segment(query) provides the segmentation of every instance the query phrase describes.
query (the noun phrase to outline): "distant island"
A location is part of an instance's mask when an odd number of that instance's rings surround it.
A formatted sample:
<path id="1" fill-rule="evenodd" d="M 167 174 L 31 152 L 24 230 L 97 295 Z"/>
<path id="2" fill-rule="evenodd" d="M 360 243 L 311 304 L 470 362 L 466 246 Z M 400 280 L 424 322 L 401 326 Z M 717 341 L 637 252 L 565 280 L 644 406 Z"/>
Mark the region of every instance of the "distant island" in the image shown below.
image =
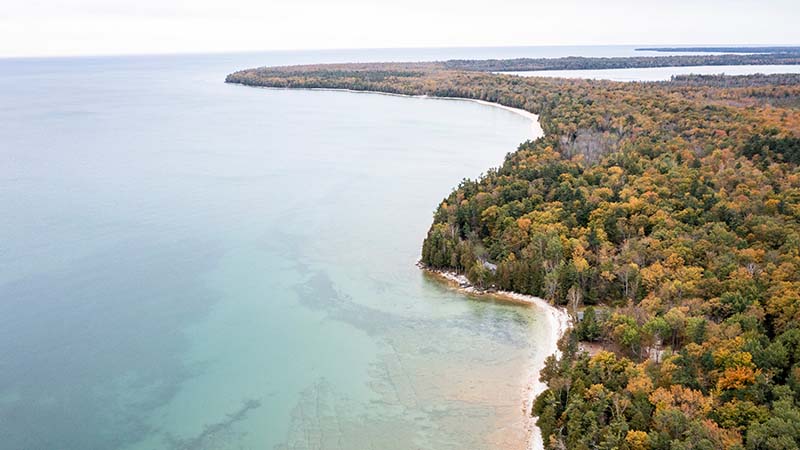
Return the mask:
<path id="1" fill-rule="evenodd" d="M 786 449 L 800 446 L 800 208 L 800 75 L 679 76 L 668 82 L 638 83 L 523 77 L 490 73 L 504 71 L 732 64 L 797 64 L 800 54 L 770 53 L 754 55 L 693 55 L 660 57 L 527 59 L 422 63 L 318 65 L 248 69 L 227 76 L 227 83 L 280 88 L 324 88 L 484 100 L 538 114 L 545 136 L 522 144 L 499 166 L 477 180 L 466 179 L 439 203 L 422 249 L 422 262 L 430 268 L 463 274 L 478 288 L 506 290 L 539 297 L 569 310 L 575 325 L 560 341 L 560 357 L 550 356 L 540 375 L 549 388 L 538 397 L 533 408 L 547 449 Z"/>
<path id="2" fill-rule="evenodd" d="M 660 47 L 640 48 L 634 49 L 637 51 L 643 51 L 666 52 L 674 53 L 681 52 L 702 52 L 725 53 L 800 53 L 800 46 L 756 46 L 750 47 L 744 46 L 742 47 Z"/>

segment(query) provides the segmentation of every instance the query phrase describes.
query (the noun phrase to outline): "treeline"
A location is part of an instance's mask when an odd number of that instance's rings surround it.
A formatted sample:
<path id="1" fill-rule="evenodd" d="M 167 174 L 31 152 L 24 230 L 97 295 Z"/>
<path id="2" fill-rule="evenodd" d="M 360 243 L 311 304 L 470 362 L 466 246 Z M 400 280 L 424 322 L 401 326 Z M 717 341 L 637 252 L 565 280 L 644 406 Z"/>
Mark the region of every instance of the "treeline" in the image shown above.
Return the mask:
<path id="1" fill-rule="evenodd" d="M 675 86 L 679 85 L 684 86 L 705 86 L 731 88 L 775 86 L 795 86 L 800 84 L 800 73 L 786 73 L 784 74 L 771 74 L 769 75 L 759 74 L 735 76 L 717 75 L 698 75 L 694 74 L 678 75 L 673 76 L 669 82 L 664 82 Z"/>
<path id="2" fill-rule="evenodd" d="M 280 69 L 238 72 L 229 81 L 264 86 L 340 88 L 482 99 L 538 113 L 546 136 L 522 145 L 479 180 L 465 180 L 438 206 L 421 254 L 428 266 L 460 271 L 478 286 L 507 289 L 539 296 L 566 308 L 576 317 L 576 326 L 561 342 L 562 357 L 550 357 L 540 377 L 549 387 L 537 400 L 534 409 L 548 449 L 784 449 L 800 447 L 800 254 L 800 171 L 796 157 L 800 142 L 800 111 L 792 106 L 800 96 L 800 84 L 785 82 L 774 84 L 766 76 L 705 78 L 661 83 L 632 83 L 516 77 L 424 67 L 418 76 L 371 77 L 341 68 L 342 77 L 317 76 L 331 68 L 318 67 L 286 77 Z"/>
<path id="3" fill-rule="evenodd" d="M 796 52 L 739 54 L 647 56 L 627 57 L 591 57 L 529 58 L 477 60 L 454 60 L 418 63 L 365 63 L 309 65 L 278 67 L 265 67 L 238 72 L 228 76 L 232 81 L 245 75 L 256 74 L 260 77 L 278 76 L 284 78 L 301 77 L 313 72 L 316 77 L 325 78 L 347 77 L 361 73 L 368 73 L 373 77 L 395 76 L 399 77 L 418 76 L 421 72 L 444 71 L 510 72 L 517 71 L 578 70 L 668 67 L 737 65 L 800 65 L 800 46 Z"/>
<path id="4" fill-rule="evenodd" d="M 496 72 L 524 71 L 571 70 L 586 70 L 666 67 L 705 66 L 736 65 L 793 65 L 800 64 L 800 52 L 790 53 L 725 54 L 717 55 L 682 55 L 660 56 L 612 57 L 574 57 L 552 58 L 524 58 L 500 60 L 451 60 L 443 63 L 444 69 Z"/>
<path id="5" fill-rule="evenodd" d="M 667 52 L 673 53 L 682 52 L 703 52 L 726 53 L 800 53 L 800 47 L 796 46 L 759 46 L 755 47 L 666 47 L 638 48 L 634 50 L 639 51 Z"/>

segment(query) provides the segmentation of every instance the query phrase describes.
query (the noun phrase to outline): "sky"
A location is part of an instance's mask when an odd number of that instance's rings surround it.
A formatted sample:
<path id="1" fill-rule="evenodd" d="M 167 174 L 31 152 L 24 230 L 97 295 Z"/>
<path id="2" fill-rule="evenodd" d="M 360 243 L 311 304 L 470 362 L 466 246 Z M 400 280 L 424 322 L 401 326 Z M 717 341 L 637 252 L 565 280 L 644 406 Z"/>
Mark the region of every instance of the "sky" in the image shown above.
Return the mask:
<path id="1" fill-rule="evenodd" d="M 311 49 L 489 46 L 582 45 L 704 45 L 765 44 L 800 45 L 800 3 L 796 0 L 593 0 L 268 0 L 0 0 L 0 57 L 243 51 Z"/>

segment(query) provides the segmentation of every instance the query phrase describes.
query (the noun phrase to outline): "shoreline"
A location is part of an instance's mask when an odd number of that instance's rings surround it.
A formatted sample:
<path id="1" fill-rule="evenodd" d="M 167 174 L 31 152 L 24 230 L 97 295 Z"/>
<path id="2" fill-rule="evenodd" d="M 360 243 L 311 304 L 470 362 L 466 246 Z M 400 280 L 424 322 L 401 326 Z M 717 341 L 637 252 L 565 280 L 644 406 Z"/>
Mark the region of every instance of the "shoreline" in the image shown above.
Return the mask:
<path id="1" fill-rule="evenodd" d="M 527 434 L 527 442 L 525 448 L 529 450 L 544 450 L 544 444 L 540 429 L 536 425 L 536 417 L 530 415 L 535 398 L 547 388 L 545 384 L 539 381 L 539 374 L 544 367 L 546 358 L 554 354 L 559 357 L 558 342 L 570 325 L 571 320 L 566 310 L 551 305 L 543 299 L 536 297 L 508 291 L 497 291 L 489 292 L 477 289 L 464 276 L 452 271 L 444 271 L 427 268 L 421 262 L 417 262 L 417 266 L 426 273 L 445 281 L 461 293 L 479 296 L 487 295 L 504 302 L 535 307 L 543 311 L 552 331 L 550 338 L 542 348 L 541 354 L 531 361 L 523 382 L 526 386 L 522 400 L 523 404 L 521 420 L 524 424 L 524 429 Z M 254 87 L 264 89 L 288 90 L 326 91 L 364 94 L 372 94 L 399 97 L 473 102 L 483 105 L 502 109 L 518 115 L 531 121 L 532 133 L 530 139 L 537 139 L 545 135 L 539 120 L 539 116 L 525 110 L 483 100 L 466 98 L 423 95 L 412 95 L 377 91 L 336 88 L 302 88 L 255 86 L 233 83 L 245 87 Z"/>
<path id="2" fill-rule="evenodd" d="M 561 356 L 557 343 L 571 325 L 571 319 L 565 308 L 555 307 L 542 298 L 509 291 L 485 291 L 477 289 L 469 282 L 465 276 L 456 272 L 429 268 L 418 261 L 417 266 L 425 273 L 435 277 L 444 282 L 454 289 L 464 294 L 480 296 L 489 296 L 499 300 L 520 305 L 533 306 L 543 311 L 552 331 L 550 338 L 542 348 L 542 353 L 533 360 L 526 377 L 527 389 L 523 412 L 529 439 L 527 447 L 530 450 L 544 450 L 544 444 L 540 429 L 536 425 L 536 417 L 530 415 L 534 401 L 547 387 L 538 377 L 547 358 L 551 355 Z"/>
<path id="3" fill-rule="evenodd" d="M 256 88 L 272 90 L 294 90 L 317 91 L 343 92 L 361 94 L 371 94 L 407 98 L 460 101 L 472 102 L 505 110 L 526 118 L 532 122 L 532 135 L 530 139 L 537 139 L 543 136 L 544 132 L 539 121 L 539 116 L 523 109 L 510 107 L 499 103 L 490 102 L 485 100 L 456 97 L 435 96 L 427 95 L 412 95 L 377 91 L 363 90 L 358 90 L 339 88 L 300 88 L 282 87 L 260 86 L 254 86 L 237 83 L 228 83 L 250 88 Z"/>

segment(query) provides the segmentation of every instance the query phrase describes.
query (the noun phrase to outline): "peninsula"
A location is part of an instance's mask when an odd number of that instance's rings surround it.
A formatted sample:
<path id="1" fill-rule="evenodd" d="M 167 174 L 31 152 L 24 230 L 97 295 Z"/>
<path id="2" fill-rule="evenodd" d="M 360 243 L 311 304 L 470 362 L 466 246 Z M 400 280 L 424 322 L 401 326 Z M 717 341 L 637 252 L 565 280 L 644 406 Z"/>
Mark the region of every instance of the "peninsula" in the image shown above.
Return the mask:
<path id="1" fill-rule="evenodd" d="M 319 65 L 251 69 L 229 74 L 226 82 L 278 88 L 327 88 L 482 100 L 539 114 L 544 137 L 523 143 L 479 180 L 465 180 L 440 202 L 422 249 L 422 262 L 430 268 L 461 273 L 475 286 L 540 297 L 571 312 L 575 325 L 560 341 L 560 355 L 549 357 L 539 377 L 548 386 L 533 405 L 546 449 L 798 448 L 800 442 L 800 188 L 800 75 L 680 76 L 668 82 L 636 83 L 521 77 L 491 73 L 496 71 L 659 66 L 663 65 L 728 64 L 796 64 L 800 59 L 797 53 L 750 54 L 619 58 L 580 58 Z"/>

